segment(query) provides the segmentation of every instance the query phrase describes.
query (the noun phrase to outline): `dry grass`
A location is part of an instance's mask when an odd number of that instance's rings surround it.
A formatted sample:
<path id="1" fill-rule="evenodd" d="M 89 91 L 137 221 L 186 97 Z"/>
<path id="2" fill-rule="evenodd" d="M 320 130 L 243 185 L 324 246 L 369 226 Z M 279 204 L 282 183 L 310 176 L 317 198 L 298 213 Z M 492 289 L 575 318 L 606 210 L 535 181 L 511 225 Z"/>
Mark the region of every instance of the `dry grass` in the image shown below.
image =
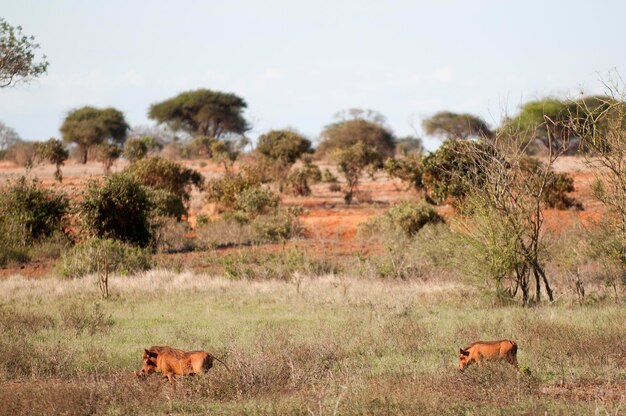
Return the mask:
<path id="1" fill-rule="evenodd" d="M 387 281 L 331 275 L 317 278 L 302 277 L 291 281 L 241 281 L 184 272 L 151 271 L 136 276 L 111 278 L 112 299 L 95 306 L 98 293 L 93 276 L 80 280 L 43 279 L 34 281 L 15 277 L 0 282 L 0 325 L 7 336 L 0 342 L 0 414 L 209 414 L 497 414 L 590 413 L 605 410 L 614 415 L 626 406 L 626 364 L 623 353 L 626 349 L 622 322 L 626 319 L 624 306 L 607 302 L 589 306 L 556 305 L 525 309 L 514 306 L 495 306 L 475 289 L 453 281 Z M 204 349 L 227 361 L 230 371 L 218 363 L 207 375 L 181 378 L 175 389 L 156 376 L 135 380 L 131 373 L 139 367 L 142 348 L 156 344 L 170 344 L 179 348 Z M 524 371 L 518 375 L 505 363 L 470 369 L 460 376 L 456 370 L 457 348 L 477 339 L 513 338 L 520 344 L 519 361 Z"/>

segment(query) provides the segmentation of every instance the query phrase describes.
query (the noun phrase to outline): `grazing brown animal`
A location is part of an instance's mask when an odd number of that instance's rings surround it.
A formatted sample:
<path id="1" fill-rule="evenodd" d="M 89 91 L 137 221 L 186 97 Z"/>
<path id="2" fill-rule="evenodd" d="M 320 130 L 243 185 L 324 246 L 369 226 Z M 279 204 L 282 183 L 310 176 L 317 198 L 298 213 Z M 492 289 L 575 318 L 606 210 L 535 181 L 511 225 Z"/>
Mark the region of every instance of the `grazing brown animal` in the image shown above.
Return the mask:
<path id="1" fill-rule="evenodd" d="M 517 344 L 510 340 L 502 340 L 498 341 L 483 342 L 483 341 L 476 342 L 463 349 L 460 349 L 459 360 L 459 371 L 464 371 L 471 363 L 475 362 L 481 366 L 483 359 L 490 360 L 504 360 L 518 369 L 516 354 L 517 354 Z"/>
<path id="2" fill-rule="evenodd" d="M 167 346 L 154 346 L 149 349 L 144 349 L 143 359 L 143 363 L 142 367 L 137 375 L 147 375 L 154 372 L 160 372 L 173 384 L 175 375 L 192 375 L 206 372 L 213 367 L 213 360 L 216 360 L 224 365 L 228 369 L 225 363 L 205 351 L 186 351 Z"/>

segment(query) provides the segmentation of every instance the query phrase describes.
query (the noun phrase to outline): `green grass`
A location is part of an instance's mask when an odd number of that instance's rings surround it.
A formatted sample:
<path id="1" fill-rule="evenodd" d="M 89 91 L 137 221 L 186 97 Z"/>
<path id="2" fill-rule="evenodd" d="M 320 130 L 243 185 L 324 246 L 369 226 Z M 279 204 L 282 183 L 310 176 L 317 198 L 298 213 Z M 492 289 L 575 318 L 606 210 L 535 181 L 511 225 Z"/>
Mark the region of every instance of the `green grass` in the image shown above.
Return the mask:
<path id="1" fill-rule="evenodd" d="M 73 414 L 309 414 L 536 414 L 587 414 L 595 412 L 617 414 L 626 410 L 625 305 L 606 302 L 574 307 L 570 301 L 527 309 L 516 306 L 494 306 L 492 299 L 461 283 L 442 282 L 392 281 L 330 277 L 303 280 L 299 285 L 282 281 L 232 281 L 195 274 L 154 271 L 137 276 L 111 278 L 112 299 L 100 301 L 94 278 L 76 280 L 11 278 L 0 282 L 0 414 L 66 413 Z M 219 364 L 206 375 L 178 380 L 176 390 L 155 376 L 145 380 L 135 379 L 131 373 L 140 367 L 142 349 L 159 343 L 187 349 L 203 349 L 227 360 L 231 373 Z M 456 370 L 458 349 L 473 341 L 509 338 L 519 343 L 518 361 L 529 372 L 519 375 L 503 363 L 471 368 L 460 376 Z"/>

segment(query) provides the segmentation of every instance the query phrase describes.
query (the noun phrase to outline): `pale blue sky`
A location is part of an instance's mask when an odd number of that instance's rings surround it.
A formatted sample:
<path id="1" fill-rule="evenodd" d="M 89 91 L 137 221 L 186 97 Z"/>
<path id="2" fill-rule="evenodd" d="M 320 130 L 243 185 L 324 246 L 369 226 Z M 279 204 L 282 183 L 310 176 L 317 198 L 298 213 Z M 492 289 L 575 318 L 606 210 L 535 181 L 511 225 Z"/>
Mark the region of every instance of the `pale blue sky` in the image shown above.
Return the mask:
<path id="1" fill-rule="evenodd" d="M 441 110 L 476 113 L 496 126 L 505 111 L 514 112 L 521 102 L 547 95 L 573 95 L 582 88 L 591 94 L 603 91 L 598 80 L 613 70 L 625 75 L 626 2 L 618 1 L 418 1 L 296 1 L 140 1 L 0 0 L 0 15 L 13 25 L 21 25 L 25 33 L 34 35 L 51 63 L 48 74 L 32 84 L 0 90 L 0 120 L 15 129 L 24 139 L 41 140 L 59 136 L 58 129 L 67 111 L 82 105 L 113 106 L 123 111 L 132 126 L 154 124 L 145 117 L 149 105 L 190 89 L 205 88 L 236 93 L 248 102 L 247 116 L 254 124 L 253 137 L 270 129 L 293 127 L 314 139 L 337 111 L 353 107 L 374 109 L 386 116 L 389 125 L 397 135 L 413 134 L 412 123 L 419 131 L 422 118 Z"/>

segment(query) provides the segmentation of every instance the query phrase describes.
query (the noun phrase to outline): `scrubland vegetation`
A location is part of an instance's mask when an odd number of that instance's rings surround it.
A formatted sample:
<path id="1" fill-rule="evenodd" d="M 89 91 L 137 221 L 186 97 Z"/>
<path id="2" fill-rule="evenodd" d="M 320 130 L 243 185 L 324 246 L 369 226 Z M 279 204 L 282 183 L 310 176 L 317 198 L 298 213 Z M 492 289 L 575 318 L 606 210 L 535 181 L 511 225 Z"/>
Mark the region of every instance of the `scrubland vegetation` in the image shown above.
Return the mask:
<path id="1" fill-rule="evenodd" d="M 396 137 L 376 111 L 345 110 L 320 133 L 318 145 L 291 128 L 261 134 L 255 148 L 246 135 L 251 127 L 244 115 L 246 100 L 234 94 L 204 89 L 188 91 L 150 106 L 148 115 L 160 126 L 131 129 L 121 110 L 88 106 L 71 110 L 61 123 L 61 138 L 35 143 L 23 141 L 9 128 L 0 123 L 0 153 L 9 171 L 24 165 L 26 172 L 0 185 L 0 414 L 32 414 L 618 414 L 626 412 L 626 258 L 626 125 L 626 90 L 618 85 L 607 88 L 606 95 L 564 100 L 549 98 L 524 104 L 518 113 L 493 128 L 476 116 L 442 111 L 424 120 L 424 131 L 443 140 L 440 148 L 427 154 L 418 137 Z M 209 351 L 228 363 L 198 377 L 180 377 L 175 387 L 155 377 L 135 378 L 143 348 L 159 344 Z M 457 373 L 457 352 L 472 341 L 512 338 L 519 346 L 520 373 L 499 362 Z M 44 74 L 48 62 L 33 63 L 32 40 L 0 19 L 0 37 L 19 64 L 14 74 L 0 71 L 0 88 Z M 323 238 L 314 215 L 327 208 L 359 213 L 352 233 Z M 86 164 L 102 162 L 102 174 L 88 178 L 64 175 L 65 164 Z M 576 154 L 581 171 L 559 170 L 558 161 L 564 154 Z M 49 178 L 35 178 L 33 167 L 47 163 L 55 168 Z M 379 196 L 380 183 L 393 183 L 395 200 Z M 28 270 L 45 269 L 36 279 L 28 278 Z"/>

